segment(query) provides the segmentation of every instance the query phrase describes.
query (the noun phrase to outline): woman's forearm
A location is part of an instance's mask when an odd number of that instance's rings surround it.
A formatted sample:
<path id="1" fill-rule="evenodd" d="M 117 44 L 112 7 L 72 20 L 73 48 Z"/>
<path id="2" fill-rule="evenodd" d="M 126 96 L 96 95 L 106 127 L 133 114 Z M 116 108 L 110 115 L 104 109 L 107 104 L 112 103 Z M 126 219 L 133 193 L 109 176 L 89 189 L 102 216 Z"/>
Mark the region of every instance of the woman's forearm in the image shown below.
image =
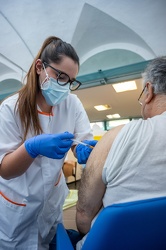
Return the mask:
<path id="1" fill-rule="evenodd" d="M 29 167 L 34 160 L 27 152 L 24 146 L 24 144 L 22 144 L 19 148 L 11 153 L 7 154 L 3 159 L 0 165 L 0 176 L 5 179 L 9 179 L 17 177 L 23 174 Z"/>

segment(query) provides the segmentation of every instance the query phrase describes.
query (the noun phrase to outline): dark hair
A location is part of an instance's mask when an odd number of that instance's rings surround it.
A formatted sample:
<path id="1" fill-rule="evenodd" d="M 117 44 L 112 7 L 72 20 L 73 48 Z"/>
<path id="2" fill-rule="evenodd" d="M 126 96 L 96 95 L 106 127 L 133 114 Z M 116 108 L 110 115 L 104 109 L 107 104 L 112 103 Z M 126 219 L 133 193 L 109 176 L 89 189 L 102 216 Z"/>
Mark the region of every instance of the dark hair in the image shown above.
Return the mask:
<path id="1" fill-rule="evenodd" d="M 43 50 L 40 58 L 42 62 L 45 62 L 49 64 L 52 63 L 60 63 L 63 57 L 66 56 L 70 58 L 76 63 L 77 63 L 79 67 L 79 58 L 76 52 L 72 46 L 68 43 L 65 42 L 58 38 L 52 37 L 51 41 Z"/>

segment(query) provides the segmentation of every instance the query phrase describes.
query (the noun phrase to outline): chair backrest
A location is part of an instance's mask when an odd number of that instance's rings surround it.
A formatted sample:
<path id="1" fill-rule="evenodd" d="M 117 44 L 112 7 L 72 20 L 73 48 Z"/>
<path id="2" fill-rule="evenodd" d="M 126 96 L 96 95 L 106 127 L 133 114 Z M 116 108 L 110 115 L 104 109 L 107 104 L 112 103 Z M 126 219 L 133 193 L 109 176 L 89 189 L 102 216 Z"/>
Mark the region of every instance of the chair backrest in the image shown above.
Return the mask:
<path id="1" fill-rule="evenodd" d="M 157 198 L 137 201 L 114 205 L 109 206 L 102 210 L 90 231 L 84 244 L 82 250 L 166 250 L 166 197 Z"/>
<path id="2" fill-rule="evenodd" d="M 74 250 L 74 249 L 71 242 L 69 237 L 63 224 L 61 223 L 60 222 L 57 226 L 56 239 L 56 245 L 54 250 Z"/>
<path id="3" fill-rule="evenodd" d="M 74 176 L 75 176 L 76 172 L 77 162 L 72 160 L 68 160 L 64 162 L 62 169 L 65 177 Z"/>

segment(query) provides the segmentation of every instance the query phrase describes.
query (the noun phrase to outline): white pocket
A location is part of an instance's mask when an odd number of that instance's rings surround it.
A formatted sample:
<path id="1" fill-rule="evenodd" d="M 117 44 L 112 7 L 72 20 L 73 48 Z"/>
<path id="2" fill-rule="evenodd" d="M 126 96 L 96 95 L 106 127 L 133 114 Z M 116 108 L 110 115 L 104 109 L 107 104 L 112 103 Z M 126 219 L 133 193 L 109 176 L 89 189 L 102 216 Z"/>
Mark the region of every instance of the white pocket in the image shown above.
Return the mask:
<path id="1" fill-rule="evenodd" d="M 22 202 L 24 203 L 18 203 L 12 200 L 11 200 L 2 193 L 0 192 L 0 234 L 0 238 L 4 236 L 3 235 L 7 236 L 10 238 L 17 236 L 21 229 L 22 220 L 24 213 L 26 205 L 25 201 Z"/>

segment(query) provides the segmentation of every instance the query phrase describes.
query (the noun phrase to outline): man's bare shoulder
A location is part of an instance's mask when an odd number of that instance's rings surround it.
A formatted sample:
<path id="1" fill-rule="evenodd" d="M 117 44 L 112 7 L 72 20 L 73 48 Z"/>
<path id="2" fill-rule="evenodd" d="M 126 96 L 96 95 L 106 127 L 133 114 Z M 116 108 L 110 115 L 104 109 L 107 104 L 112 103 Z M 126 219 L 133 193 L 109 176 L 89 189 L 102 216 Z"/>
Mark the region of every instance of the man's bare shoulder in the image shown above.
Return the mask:
<path id="1" fill-rule="evenodd" d="M 101 167 L 103 167 L 103 162 L 105 161 L 109 151 L 116 137 L 120 131 L 123 127 L 125 125 L 121 125 L 112 129 L 105 133 L 99 142 L 97 143 L 90 156 L 87 163 L 87 169 L 90 166 L 92 169 L 92 165 L 95 165 L 95 169 L 96 169 L 98 165 L 99 169 Z"/>
<path id="2" fill-rule="evenodd" d="M 102 138 L 97 144 L 96 146 L 98 146 L 95 148 L 100 147 L 100 149 L 104 147 L 105 148 L 111 149 L 110 148 L 116 137 L 121 130 L 124 126 L 125 125 L 121 125 L 119 126 L 118 126 L 114 128 L 113 128 L 107 132 L 106 132 Z"/>
<path id="3" fill-rule="evenodd" d="M 107 141 L 111 140 L 109 139 L 114 140 L 117 135 L 124 126 L 125 125 L 121 125 L 116 127 L 115 127 L 110 130 L 104 134 L 104 137 L 103 135 L 102 140 L 105 140 Z"/>

